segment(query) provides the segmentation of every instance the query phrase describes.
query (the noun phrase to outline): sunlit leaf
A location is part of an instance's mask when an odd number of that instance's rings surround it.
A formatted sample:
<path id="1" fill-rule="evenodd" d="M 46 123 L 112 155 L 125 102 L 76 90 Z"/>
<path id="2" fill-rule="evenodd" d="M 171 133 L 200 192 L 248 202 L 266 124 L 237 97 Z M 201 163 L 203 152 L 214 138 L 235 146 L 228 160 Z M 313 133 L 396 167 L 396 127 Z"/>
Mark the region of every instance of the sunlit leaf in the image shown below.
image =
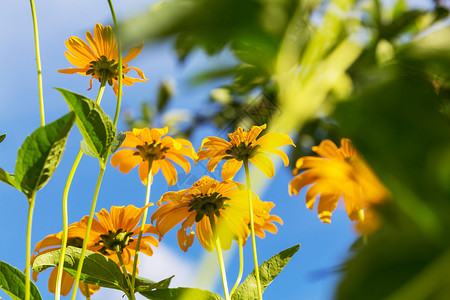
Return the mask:
<path id="1" fill-rule="evenodd" d="M 261 264 L 259 268 L 259 272 L 261 285 L 261 292 L 263 292 L 267 287 L 283 269 L 290 260 L 295 253 L 299 250 L 300 246 L 299 244 L 294 246 L 280 252 Z M 258 297 L 256 277 L 254 270 L 236 290 L 233 294 L 232 297 L 233 300 L 244 299 L 254 299 Z"/>
<path id="2" fill-rule="evenodd" d="M 199 289 L 189 288 L 179 287 L 181 288 L 165 289 L 159 289 L 151 291 L 140 292 L 140 294 L 151 300 L 164 300 L 168 299 L 179 300 L 186 300 L 190 299 L 201 300 L 219 300 L 224 299 L 218 295 L 208 291 Z"/>
<path id="3" fill-rule="evenodd" d="M 1 181 L 10 185 L 14 187 L 20 191 L 22 191 L 20 184 L 14 177 L 14 175 L 12 174 L 7 173 L 7 172 L 0 168 L 0 181 Z"/>
<path id="4" fill-rule="evenodd" d="M 80 280 L 87 283 L 109 288 L 124 290 L 126 290 L 126 285 L 124 282 L 124 277 L 119 266 L 112 260 L 103 255 L 87 250 L 86 251 Z M 57 266 L 59 262 L 60 250 L 56 250 L 38 256 L 35 260 L 32 267 L 34 271 L 40 272 L 48 268 Z M 64 270 L 75 277 L 81 253 L 81 249 L 76 247 L 69 246 L 66 250 L 64 262 Z"/>
<path id="5" fill-rule="evenodd" d="M 8 264 L 6 262 L 0 261 L 0 288 L 14 300 L 21 300 L 25 299 L 25 282 L 26 278 L 24 273 Z M 38 289 L 33 282 L 30 282 L 30 300 L 42 300 L 41 296 Z"/>
<path id="6" fill-rule="evenodd" d="M 115 129 L 110 118 L 96 102 L 87 98 L 86 97 L 60 88 L 56 88 L 62 94 L 70 108 L 77 115 L 76 122 L 78 127 L 86 143 L 97 158 L 103 158 L 107 154 L 108 150 L 115 138 Z"/>
<path id="7" fill-rule="evenodd" d="M 137 276 L 136 279 L 135 283 L 136 291 L 138 292 L 142 292 L 149 291 L 157 289 L 168 289 L 169 286 L 171 281 L 174 276 L 164 279 L 158 282 L 155 282 L 148 279 Z"/>
<path id="8" fill-rule="evenodd" d="M 74 113 L 69 113 L 59 119 L 36 130 L 29 136 L 25 140 L 18 152 L 15 170 L 15 180 L 20 183 L 22 190 L 29 198 L 30 194 L 42 188 L 50 178 L 58 165 L 63 154 L 68 134 L 74 123 L 75 117 Z"/>

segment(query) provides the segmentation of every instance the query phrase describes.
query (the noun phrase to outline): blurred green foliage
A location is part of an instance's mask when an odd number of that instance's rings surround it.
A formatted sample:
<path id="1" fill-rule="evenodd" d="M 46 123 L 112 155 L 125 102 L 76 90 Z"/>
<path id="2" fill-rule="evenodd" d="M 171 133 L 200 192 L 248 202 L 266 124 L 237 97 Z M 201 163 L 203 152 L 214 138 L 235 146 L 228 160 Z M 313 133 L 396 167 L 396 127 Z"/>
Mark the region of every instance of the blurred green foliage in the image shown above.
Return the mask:
<path id="1" fill-rule="evenodd" d="M 338 144 L 341 137 L 350 137 L 391 193 L 391 201 L 377 208 L 383 219 L 383 227 L 365 243 L 359 243 L 352 249 L 348 259 L 343 265 L 342 281 L 336 292 L 336 299 L 450 299 L 450 218 L 450 52 L 449 11 L 442 1 L 432 1 L 433 7 L 429 10 L 411 9 L 407 1 L 398 0 L 385 7 L 384 1 L 372 0 L 361 1 L 227 0 L 206 1 L 173 0 L 160 2 L 146 13 L 124 23 L 122 29 L 129 42 L 170 38 L 174 40 L 173 46 L 181 62 L 198 49 L 210 55 L 226 50 L 236 59 L 235 63 L 199 74 L 193 80 L 197 85 L 219 78 L 228 78 L 229 82 L 211 93 L 205 104 L 214 113 L 194 112 L 179 134 L 188 137 L 202 124 L 214 124 L 218 129 L 268 123 L 291 112 L 286 110 L 284 95 L 280 88 L 284 83 L 278 68 L 282 59 L 292 63 L 292 70 L 282 76 L 299 76 L 297 89 L 301 92 L 338 69 L 340 56 L 331 56 L 345 41 L 356 41 L 363 47 L 348 69 L 326 87 L 318 86 L 315 92 L 323 95 L 316 110 L 295 128 L 285 128 L 295 139 L 297 146 L 291 156 L 292 164 L 300 156 L 311 155 L 311 147 L 327 137 Z M 144 104 L 140 119 L 127 118 L 129 126 L 151 126 L 156 115 L 170 111 L 171 89 L 163 84 L 154 100 Z M 319 74 L 308 82 L 300 78 L 314 67 Z M 295 100 L 300 106 L 313 99 L 300 98 Z"/>

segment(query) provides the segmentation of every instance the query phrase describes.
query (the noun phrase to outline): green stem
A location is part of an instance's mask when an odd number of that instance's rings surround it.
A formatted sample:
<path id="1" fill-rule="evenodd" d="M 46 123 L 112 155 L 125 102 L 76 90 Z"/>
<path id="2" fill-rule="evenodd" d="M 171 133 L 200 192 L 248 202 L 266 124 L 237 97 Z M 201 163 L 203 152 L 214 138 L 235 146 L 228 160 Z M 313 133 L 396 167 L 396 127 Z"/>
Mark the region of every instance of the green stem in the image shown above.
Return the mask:
<path id="1" fill-rule="evenodd" d="M 30 0 L 31 9 L 32 13 L 33 25 L 34 30 L 35 46 L 36 58 L 37 68 L 38 82 L 39 100 L 40 112 L 41 126 L 45 126 L 45 122 L 44 103 L 43 99 L 42 76 L 42 70 L 40 57 L 39 42 L 38 30 L 37 21 L 34 3 L 34 0 Z"/>
<path id="2" fill-rule="evenodd" d="M 116 107 L 114 119 L 113 123 L 115 128 L 116 127 L 120 110 L 121 105 L 122 91 L 123 71 L 122 56 L 122 44 L 118 27 L 117 19 L 115 13 L 113 5 L 111 0 L 108 0 L 108 2 L 113 20 L 114 26 L 116 32 L 118 48 L 118 63 L 119 67 L 118 78 L 118 91 Z"/>
<path id="3" fill-rule="evenodd" d="M 66 247 L 67 247 L 68 225 L 68 211 L 67 206 L 69 190 L 75 173 L 83 154 L 82 150 L 80 149 L 71 169 L 64 189 L 63 196 L 62 206 L 63 214 L 63 230 L 61 244 L 61 253 L 59 262 L 58 266 L 55 293 L 55 300 L 60 299 L 61 287 L 62 278 L 64 262 Z"/>
<path id="4" fill-rule="evenodd" d="M 256 279 L 257 283 L 258 296 L 259 300 L 262 300 L 261 286 L 259 274 L 259 270 L 257 256 L 256 244 L 254 224 L 253 207 L 251 192 L 251 190 L 249 168 L 248 160 L 244 160 L 244 165 L 246 177 L 248 198 L 250 223 L 251 235 L 253 254 L 253 258 L 254 262 Z"/>
<path id="5" fill-rule="evenodd" d="M 97 182 L 92 202 L 91 207 L 90 213 L 86 229 L 86 232 L 83 244 L 76 274 L 74 284 L 71 300 L 75 300 L 78 286 L 82 270 L 84 259 L 85 254 L 88 242 L 94 214 L 99 191 L 104 173 L 105 169 L 105 165 L 101 163 Z"/>
<path id="6" fill-rule="evenodd" d="M 231 297 L 239 285 L 240 282 L 242 278 L 243 272 L 243 241 L 240 237 L 238 240 L 239 250 L 239 254 L 240 264 L 238 276 L 234 286 L 233 287 L 230 293 L 230 295 Z"/>
<path id="7" fill-rule="evenodd" d="M 86 300 L 90 300 L 91 299 L 90 297 L 89 286 L 85 281 L 84 284 L 86 294 L 85 298 L 86 296 Z"/>
<path id="8" fill-rule="evenodd" d="M 68 212 L 67 208 L 68 196 L 70 188 L 73 178 L 83 154 L 82 150 L 80 149 L 75 160 L 73 164 L 70 172 L 64 189 L 62 202 L 63 218 L 63 231 L 61 243 L 61 251 L 57 274 L 55 293 L 55 300 L 59 300 L 60 298 L 62 278 L 64 262 L 66 247 L 67 247 L 68 227 Z M 97 104 L 100 104 L 104 91 L 106 84 L 106 76 L 103 76 L 96 100 Z"/>
<path id="9" fill-rule="evenodd" d="M 223 288 L 224 290 L 225 300 L 229 300 L 231 299 L 228 291 L 228 286 L 226 276 L 225 267 L 222 253 L 222 249 L 220 244 L 220 240 L 217 234 L 217 230 L 216 229 L 214 212 L 213 212 L 211 208 L 208 213 L 208 215 L 213 235 L 213 238 L 216 251 L 218 258 L 221 276 Z"/>
<path id="10" fill-rule="evenodd" d="M 115 249 L 116 253 L 120 263 L 125 278 L 129 287 L 130 291 L 129 299 L 131 300 L 135 300 L 134 291 L 134 289 L 132 285 L 130 280 L 129 275 L 125 267 L 121 253 L 119 246 L 116 247 L 119 249 Z"/>
<path id="11" fill-rule="evenodd" d="M 26 249 L 26 253 L 25 284 L 25 300 L 29 300 L 30 298 L 30 269 L 31 265 L 30 261 L 31 255 L 31 239 L 32 221 L 35 202 L 36 191 L 34 191 L 28 199 L 28 205 L 29 203 L 28 211 L 27 228 Z"/>
<path id="12" fill-rule="evenodd" d="M 141 240 L 144 230 L 148 212 L 148 207 L 146 207 L 143 213 L 141 225 L 139 235 L 137 240 L 135 254 L 133 266 L 132 277 L 132 287 L 136 286 L 135 285 L 135 280 L 137 269 L 137 265 Z M 152 164 L 152 160 L 148 162 L 149 166 L 149 171 L 147 175 L 147 184 L 145 202 L 145 206 L 149 205 L 150 194 L 151 192 L 152 178 L 151 174 L 152 170 Z"/>

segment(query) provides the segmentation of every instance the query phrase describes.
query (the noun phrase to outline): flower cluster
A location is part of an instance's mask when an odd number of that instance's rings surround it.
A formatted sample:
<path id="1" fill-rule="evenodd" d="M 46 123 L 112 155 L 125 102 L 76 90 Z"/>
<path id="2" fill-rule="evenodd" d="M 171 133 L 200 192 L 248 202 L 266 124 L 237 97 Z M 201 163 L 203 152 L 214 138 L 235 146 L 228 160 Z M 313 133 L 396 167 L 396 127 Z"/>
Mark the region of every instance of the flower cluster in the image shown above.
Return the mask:
<path id="1" fill-rule="evenodd" d="M 135 129 L 125 133 L 126 137 L 120 148 L 111 158 L 111 165 L 123 173 L 128 173 L 137 166 L 140 179 L 147 188 L 145 205 L 141 208 L 133 206 L 112 206 L 110 210 L 102 209 L 93 218 L 93 213 L 70 225 L 67 232 L 67 245 L 92 251 L 109 258 L 121 267 L 128 285 L 123 291 L 129 292 L 133 300 L 139 251 L 151 256 L 161 240 L 171 229 L 180 224 L 177 234 L 178 245 L 185 253 L 193 244 L 196 236 L 200 244 L 208 251 L 217 250 L 226 300 L 229 299 L 220 251 L 229 249 L 236 240 L 241 250 L 251 234 L 258 294 L 262 300 L 261 286 L 256 255 L 255 235 L 265 239 L 267 232 L 276 233 L 278 229 L 276 223 L 283 224 L 282 218 L 270 213 L 275 203 L 263 201 L 250 189 L 249 163 L 253 164 L 269 178 L 275 176 L 275 168 L 270 156 L 274 154 L 281 158 L 285 167 L 289 165 L 288 155 L 278 148 L 289 145 L 295 146 L 289 135 L 272 132 L 261 135 L 267 124 L 253 126 L 247 131 L 240 127 L 228 134 L 229 140 L 216 137 L 205 137 L 197 153 L 189 140 L 168 136 L 168 127 Z M 312 210 L 318 197 L 317 209 L 321 222 L 329 223 L 339 200 L 343 197 L 348 217 L 353 221 L 359 221 L 357 229 L 365 233 L 375 230 L 379 223 L 372 206 L 385 200 L 388 193 L 370 168 L 361 157 L 348 139 L 342 139 L 340 149 L 331 140 L 325 140 L 311 149 L 321 157 L 306 156 L 297 160 L 293 173 L 295 177 L 289 184 L 289 193 L 298 195 L 303 188 L 309 186 L 306 195 L 306 206 Z M 142 51 L 143 45 L 131 48 L 120 67 L 117 43 L 111 27 L 97 24 L 93 34 L 86 32 L 87 43 L 76 37 L 71 37 L 66 43 L 66 58 L 77 68 L 61 69 L 60 73 L 90 75 L 90 90 L 94 78 L 105 84 L 112 85 L 114 92 L 118 95 L 119 67 L 123 69 L 123 84 L 128 85 L 147 80 L 141 70 L 127 65 Z M 158 207 L 151 216 L 151 225 L 146 223 L 147 210 L 153 204 L 149 202 L 152 179 L 161 170 L 168 185 L 174 185 L 178 179 L 176 166 L 182 167 L 186 174 L 192 170 L 188 158 L 196 162 L 207 160 L 207 169 L 213 173 L 219 163 L 224 162 L 221 173 L 222 182 L 205 175 L 188 188 L 164 193 L 157 203 Z M 39 256 L 61 248 L 63 233 L 59 232 L 46 237 L 37 244 L 31 259 L 32 264 Z M 75 281 L 70 274 L 63 271 L 60 294 L 68 295 Z M 81 292 L 88 297 L 100 289 L 98 285 L 80 285 Z M 247 186 L 232 180 L 243 165 L 246 173 Z M 53 268 L 49 281 L 49 292 L 55 292 L 57 283 L 57 269 Z M 136 71 L 140 78 L 124 76 L 132 69 Z M 37 280 L 37 272 L 33 270 L 33 280 Z"/>

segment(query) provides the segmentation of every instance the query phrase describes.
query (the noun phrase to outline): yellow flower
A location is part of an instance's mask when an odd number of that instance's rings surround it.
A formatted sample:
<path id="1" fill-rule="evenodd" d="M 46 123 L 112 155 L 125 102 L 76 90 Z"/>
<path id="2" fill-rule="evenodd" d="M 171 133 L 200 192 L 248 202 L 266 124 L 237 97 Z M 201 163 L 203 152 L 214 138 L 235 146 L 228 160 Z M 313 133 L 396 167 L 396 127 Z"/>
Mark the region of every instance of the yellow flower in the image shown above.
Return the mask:
<path id="1" fill-rule="evenodd" d="M 34 252 L 31 258 L 31 265 L 37 257 L 49 252 L 60 249 L 62 237 L 62 232 L 49 235 L 36 244 Z M 68 233 L 68 246 L 82 247 L 83 241 L 85 234 L 82 230 L 75 230 L 79 225 L 79 223 L 74 223 L 69 226 Z M 61 294 L 64 296 L 68 295 L 74 283 L 74 278 L 67 272 L 63 271 L 61 286 Z M 51 293 L 55 293 L 57 274 L 57 268 L 53 268 L 50 275 L 48 283 L 48 288 Z M 98 286 L 89 284 L 88 286 L 90 296 L 101 288 Z M 81 292 L 86 296 L 85 286 L 82 283 L 79 287 Z M 37 281 L 38 272 L 33 271 L 32 276 L 34 281 Z"/>
<path id="2" fill-rule="evenodd" d="M 306 194 L 306 205 L 309 209 L 313 209 L 315 203 L 316 197 L 320 194 L 318 206 L 319 217 L 322 222 L 331 223 L 331 215 L 337 205 L 339 199 L 343 196 L 346 210 L 349 217 L 353 222 L 364 218 L 364 212 L 371 205 L 375 203 L 379 203 L 387 198 L 387 191 L 363 159 L 361 158 L 349 139 L 341 139 L 341 148 L 338 148 L 331 140 L 325 140 L 321 142 L 319 146 L 312 147 L 312 150 L 323 157 L 317 157 L 307 156 L 299 159 L 296 163 L 296 167 L 293 172 L 295 176 L 300 169 L 307 169 L 306 171 L 296 176 L 289 184 L 289 193 L 298 195 L 299 191 L 304 187 L 311 184 Z"/>
<path id="3" fill-rule="evenodd" d="M 177 237 L 180 248 L 186 252 L 193 243 L 195 234 L 194 229 L 195 227 L 197 237 L 202 246 L 210 252 L 214 249 L 214 239 L 211 227 L 210 216 L 214 216 L 214 220 L 222 249 L 229 249 L 234 238 L 246 239 L 249 233 L 248 224 L 248 217 L 249 211 L 247 201 L 247 192 L 242 185 L 232 181 L 225 181 L 219 182 L 207 176 L 204 176 L 189 188 L 175 192 L 168 192 L 163 195 L 158 204 L 168 202 L 158 208 L 153 214 L 151 218 L 152 223 L 154 222 L 162 237 L 171 229 L 181 222 L 181 229 L 178 230 Z"/>
<path id="4" fill-rule="evenodd" d="M 138 208 L 132 205 L 116 207 L 118 206 L 112 206 L 109 213 L 105 208 L 95 214 L 98 219 L 93 219 L 88 246 L 94 251 L 101 253 L 114 261 L 120 266 L 119 259 L 117 255 L 116 250 L 120 252 L 126 269 L 131 273 L 133 269 L 133 261 L 136 251 L 137 239 L 141 226 L 138 225 L 146 207 L 153 205 L 150 204 L 141 208 Z M 144 228 L 143 234 L 141 239 L 139 251 L 144 253 L 150 256 L 154 254 L 151 246 L 157 247 L 159 244 L 158 240 L 149 234 L 159 234 L 158 230 L 153 226 L 147 223 Z M 85 230 L 88 220 L 88 216 L 85 216 L 80 222 L 79 231 Z"/>
<path id="5" fill-rule="evenodd" d="M 276 222 L 282 225 L 283 223 L 282 219 L 275 215 L 270 215 L 270 210 L 276 205 L 272 202 L 262 201 L 258 198 L 253 198 L 254 218 L 254 222 L 255 234 L 261 238 L 265 238 L 265 231 L 271 232 L 271 233 L 275 234 L 278 230 L 276 226 L 273 222 Z"/>
<path id="6" fill-rule="evenodd" d="M 281 157 L 285 166 L 288 166 L 289 160 L 286 154 L 282 151 L 276 148 L 286 145 L 295 145 L 287 134 L 281 134 L 272 132 L 268 133 L 257 139 L 262 130 L 266 128 L 265 124 L 258 126 L 254 126 L 246 133 L 240 126 L 235 132 L 228 134 L 230 142 L 217 137 L 208 137 L 204 139 L 198 153 L 198 161 L 208 159 L 207 167 L 212 173 L 221 160 L 226 160 L 222 169 L 222 180 L 232 180 L 243 164 L 243 160 L 247 160 L 259 168 L 269 178 L 273 177 L 275 173 L 273 162 L 268 157 L 268 153 L 276 154 Z"/>
<path id="7" fill-rule="evenodd" d="M 72 36 L 65 43 L 68 50 L 65 55 L 69 62 L 73 64 L 77 68 L 62 69 L 57 72 L 68 74 L 73 74 L 78 73 L 87 76 L 91 76 L 89 91 L 92 87 L 92 79 L 95 78 L 101 81 L 104 75 L 109 85 L 114 85 L 113 90 L 117 96 L 118 90 L 118 52 L 117 43 L 111 26 L 104 27 L 100 24 L 96 24 L 93 37 L 89 31 L 86 32 L 86 38 L 89 44 L 77 37 Z M 143 45 L 132 47 L 122 61 L 123 65 L 123 85 L 132 86 L 134 82 L 143 82 L 147 81 L 143 72 L 139 69 L 135 67 L 128 67 L 128 63 L 136 57 L 142 49 Z M 135 70 L 140 78 L 133 78 L 125 76 L 131 69 Z"/>
<path id="8" fill-rule="evenodd" d="M 177 172 L 172 162 L 176 163 L 182 167 L 187 174 L 190 170 L 190 164 L 184 156 L 195 159 L 195 152 L 190 141 L 183 139 L 174 139 L 169 136 L 161 137 L 168 133 L 168 127 L 161 128 L 163 129 L 153 128 L 135 129 L 131 132 L 126 132 L 127 137 L 120 148 L 133 148 L 131 149 L 121 149 L 114 154 L 111 159 L 111 164 L 116 168 L 119 164 L 119 172 L 127 173 L 139 164 L 139 175 L 143 184 L 147 185 L 147 177 L 149 170 L 149 162 L 152 161 L 152 177 L 161 169 L 163 174 L 167 181 L 168 185 L 174 185 L 177 181 Z"/>

